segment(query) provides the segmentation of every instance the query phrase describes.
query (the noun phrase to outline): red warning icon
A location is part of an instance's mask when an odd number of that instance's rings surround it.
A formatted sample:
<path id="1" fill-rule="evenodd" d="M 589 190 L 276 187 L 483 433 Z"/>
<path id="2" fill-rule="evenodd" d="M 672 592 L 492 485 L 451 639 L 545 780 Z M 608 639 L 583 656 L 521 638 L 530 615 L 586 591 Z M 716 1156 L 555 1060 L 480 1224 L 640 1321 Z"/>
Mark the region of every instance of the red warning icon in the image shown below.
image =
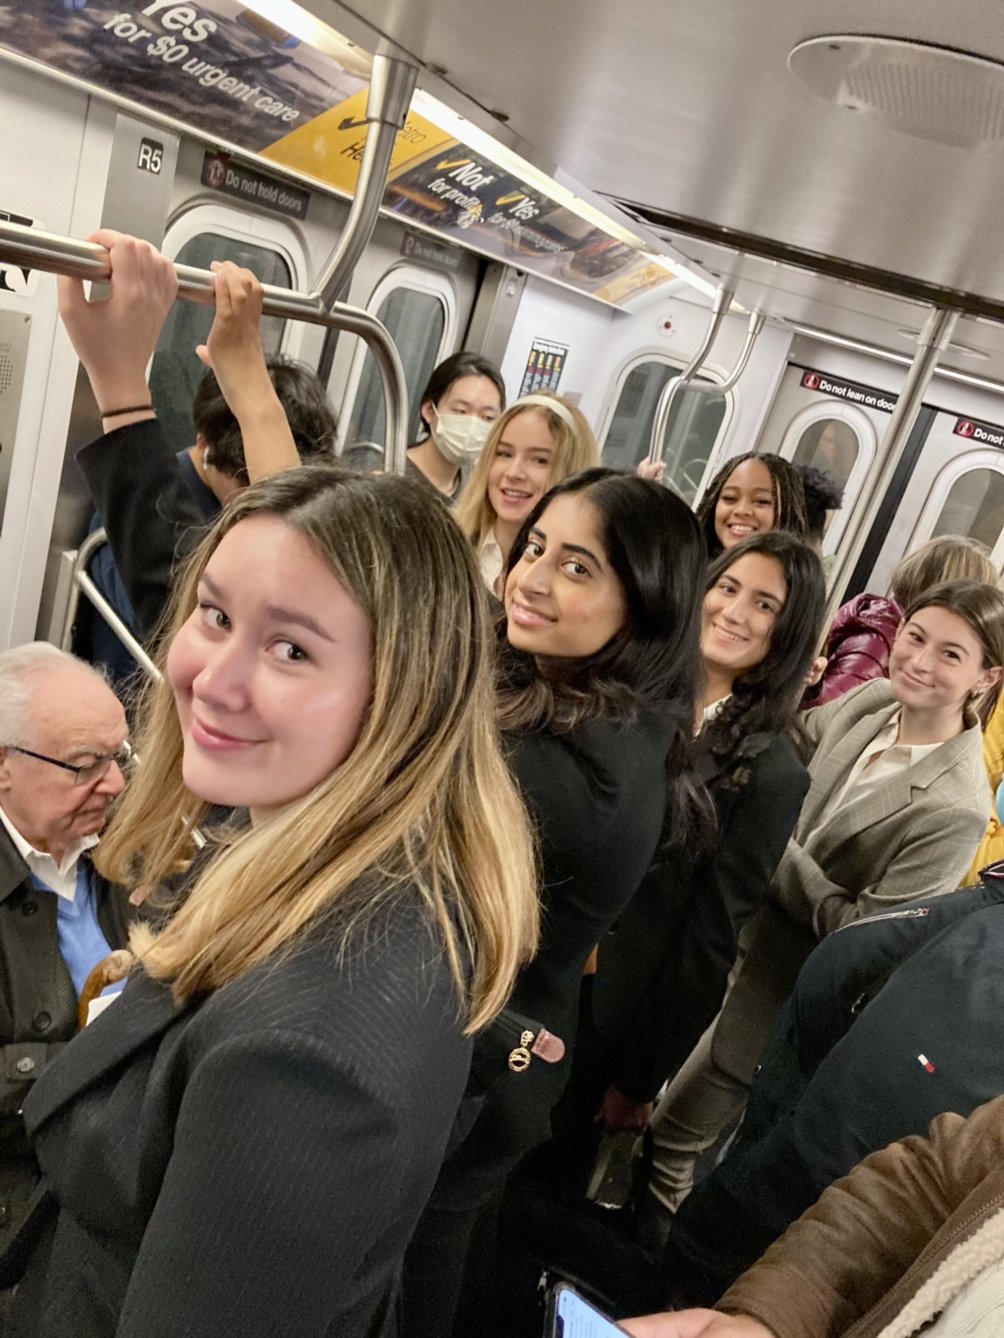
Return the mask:
<path id="1" fill-rule="evenodd" d="M 805 388 L 813 390 L 818 390 L 821 383 L 821 378 L 819 374 L 815 372 L 807 371 L 802 378 L 801 385 Z"/>
<path id="2" fill-rule="evenodd" d="M 955 425 L 954 434 L 967 438 L 973 437 L 976 430 L 975 425 L 971 420 L 963 419 L 959 419 Z"/>
<path id="3" fill-rule="evenodd" d="M 226 175 L 226 165 L 224 160 L 218 157 L 208 160 L 206 167 L 206 184 L 213 189 L 219 189 L 223 186 Z"/>

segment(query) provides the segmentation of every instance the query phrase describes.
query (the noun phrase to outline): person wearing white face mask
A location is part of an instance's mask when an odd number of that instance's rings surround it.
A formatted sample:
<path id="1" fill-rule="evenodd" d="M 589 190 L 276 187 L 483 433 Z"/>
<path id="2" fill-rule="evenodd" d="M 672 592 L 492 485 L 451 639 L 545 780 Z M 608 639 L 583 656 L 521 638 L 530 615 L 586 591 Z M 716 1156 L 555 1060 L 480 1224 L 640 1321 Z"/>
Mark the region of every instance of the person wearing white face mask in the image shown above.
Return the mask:
<path id="1" fill-rule="evenodd" d="M 489 436 L 492 424 L 505 407 L 505 389 L 499 370 L 488 360 L 472 352 L 461 351 L 442 362 L 434 370 L 422 395 L 421 416 L 429 435 L 409 448 L 407 472 L 409 476 L 426 483 L 451 500 L 459 494 L 466 469 L 476 461 Z"/>

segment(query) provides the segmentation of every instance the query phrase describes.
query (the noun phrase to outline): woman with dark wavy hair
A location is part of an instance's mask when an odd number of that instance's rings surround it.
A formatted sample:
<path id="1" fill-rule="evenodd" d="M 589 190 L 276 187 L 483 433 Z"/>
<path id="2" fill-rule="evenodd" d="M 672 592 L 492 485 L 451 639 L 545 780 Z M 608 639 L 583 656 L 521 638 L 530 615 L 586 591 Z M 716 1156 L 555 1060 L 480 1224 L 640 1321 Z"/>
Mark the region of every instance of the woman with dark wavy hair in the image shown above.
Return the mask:
<path id="1" fill-rule="evenodd" d="M 739 931 L 762 897 L 795 824 L 809 780 L 792 738 L 797 705 L 819 631 L 826 596 L 820 562 L 805 542 L 781 530 L 756 534 L 718 556 L 707 572 L 701 647 L 705 673 L 704 701 L 698 745 L 701 775 L 714 799 L 719 829 L 714 854 L 697 864 L 677 854 L 654 865 L 628 909 L 599 947 L 596 976 L 584 983 L 583 1031 L 572 1088 L 557 1121 L 560 1132 L 584 1135 L 599 1106 L 597 1121 L 607 1133 L 646 1127 L 657 1090 L 691 1050 L 719 1008 L 736 951 Z"/>
<path id="2" fill-rule="evenodd" d="M 503 1303 L 494 1284 L 492 1222 L 507 1174 L 527 1151 L 548 1138 L 551 1112 L 569 1076 L 582 971 L 596 944 L 627 906 L 659 851 L 690 852 L 708 841 L 711 810 L 692 772 L 693 721 L 700 674 L 699 616 L 705 554 L 695 519 L 682 500 L 654 483 L 609 469 L 596 468 L 574 475 L 550 490 L 532 510 L 512 548 L 504 586 L 497 707 L 512 770 L 540 835 L 543 932 L 540 949 L 517 979 L 509 1007 L 563 1039 L 566 1058 L 552 1066 L 534 1061 L 525 1073 L 507 1073 L 487 1095 L 469 1088 L 470 1104 L 484 1103 L 468 1135 L 447 1161 L 406 1261 L 405 1338 L 493 1332 Z"/>

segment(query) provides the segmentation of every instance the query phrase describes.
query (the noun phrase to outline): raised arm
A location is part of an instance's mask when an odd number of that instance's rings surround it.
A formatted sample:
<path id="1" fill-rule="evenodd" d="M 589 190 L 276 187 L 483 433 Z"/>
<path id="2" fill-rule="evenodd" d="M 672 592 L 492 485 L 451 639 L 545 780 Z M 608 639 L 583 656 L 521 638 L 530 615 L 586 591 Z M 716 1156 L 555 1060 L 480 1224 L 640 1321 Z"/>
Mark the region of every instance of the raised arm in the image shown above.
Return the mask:
<path id="1" fill-rule="evenodd" d="M 58 280 L 59 306 L 62 321 L 92 385 L 106 433 L 154 417 L 146 370 L 156 348 L 163 324 L 177 296 L 177 280 L 174 265 L 148 243 L 104 228 L 88 239 L 108 248 L 111 270 L 108 296 L 97 300 L 85 298 L 82 280 L 60 276 Z"/>
<path id="2" fill-rule="evenodd" d="M 177 283 L 174 265 L 146 242 L 105 229 L 90 238 L 108 249 L 111 272 L 108 297 L 87 301 L 80 280 L 59 279 L 59 307 L 64 326 L 88 376 L 102 415 L 105 435 L 81 450 L 76 457 L 109 540 L 123 584 L 138 618 L 140 635 L 148 639 L 157 627 L 169 598 L 176 553 L 188 533 L 197 533 L 204 523 L 155 415 L 146 373 L 165 319 L 176 297 Z"/>
<path id="3" fill-rule="evenodd" d="M 260 336 L 263 288 L 254 274 L 229 262 L 213 262 L 216 293 L 216 315 L 206 344 L 196 348 L 200 359 L 214 371 L 223 393 L 239 424 L 249 479 L 253 482 L 301 464 L 290 427 L 269 375 Z"/>

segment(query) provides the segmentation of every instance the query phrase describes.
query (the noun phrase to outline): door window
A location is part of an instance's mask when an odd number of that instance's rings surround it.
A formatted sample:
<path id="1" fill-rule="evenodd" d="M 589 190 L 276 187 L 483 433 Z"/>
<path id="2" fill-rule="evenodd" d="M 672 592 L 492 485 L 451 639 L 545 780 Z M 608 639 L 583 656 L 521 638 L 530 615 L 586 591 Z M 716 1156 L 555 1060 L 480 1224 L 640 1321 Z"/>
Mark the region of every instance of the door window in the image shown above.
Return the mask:
<path id="1" fill-rule="evenodd" d="M 804 429 L 800 436 L 792 458 L 794 463 L 810 465 L 824 470 L 834 478 L 842 488 L 846 488 L 859 454 L 859 438 L 850 423 L 834 418 L 823 418 L 817 420 Z"/>
<path id="2" fill-rule="evenodd" d="M 384 298 L 377 311 L 377 317 L 387 328 L 396 345 L 402 361 L 408 393 L 408 424 L 409 442 L 418 434 L 420 419 L 420 396 L 439 357 L 446 328 L 447 314 L 441 294 L 398 286 Z M 372 444 L 382 449 L 384 442 L 384 411 L 383 382 L 373 358 L 367 352 L 352 410 L 346 455 Z"/>
<path id="3" fill-rule="evenodd" d="M 995 469 L 984 467 L 970 470 L 960 476 L 952 485 L 936 520 L 930 536 L 955 535 L 966 536 L 980 541 L 993 551 L 1004 530 L 1004 474 Z"/>
<path id="4" fill-rule="evenodd" d="M 728 405 L 726 395 L 684 392 L 676 397 L 672 406 L 663 441 L 663 459 L 667 463 L 663 481 L 692 503 L 700 484 L 708 459 L 722 430 Z M 669 383 L 679 375 L 679 369 L 659 360 L 651 360 L 635 365 L 624 379 L 603 444 L 603 461 L 613 467 L 634 468 L 649 452 L 658 404 Z M 697 381 L 712 384 L 707 378 L 698 377 Z"/>
<path id="5" fill-rule="evenodd" d="M 151 370 L 152 397 L 168 441 L 176 452 L 195 443 L 190 405 L 205 368 L 195 353 L 196 346 L 206 341 L 214 316 L 213 307 L 187 301 L 175 303 L 165 322 Z M 288 261 L 277 250 L 252 241 L 207 231 L 187 239 L 173 258 L 178 263 L 208 270 L 211 260 L 229 260 L 252 271 L 263 283 L 287 289 L 292 288 L 292 277 Z M 261 323 L 262 342 L 267 356 L 278 352 L 285 325 L 283 318 L 266 316 Z"/>

